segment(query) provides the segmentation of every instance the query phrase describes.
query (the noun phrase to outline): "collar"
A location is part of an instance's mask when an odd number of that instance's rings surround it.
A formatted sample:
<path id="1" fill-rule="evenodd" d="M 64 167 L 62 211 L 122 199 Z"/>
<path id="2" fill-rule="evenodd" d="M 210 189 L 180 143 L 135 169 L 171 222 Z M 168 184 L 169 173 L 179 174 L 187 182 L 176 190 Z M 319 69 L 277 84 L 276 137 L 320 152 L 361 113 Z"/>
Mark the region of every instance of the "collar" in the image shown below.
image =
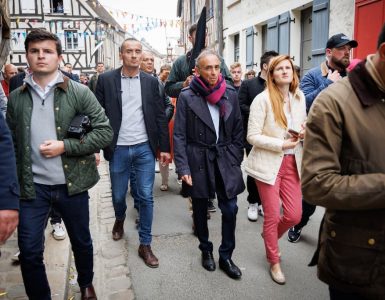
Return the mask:
<path id="1" fill-rule="evenodd" d="M 68 84 L 70 80 L 70 78 L 69 78 L 63 74 L 64 73 L 59 72 L 59 76 L 62 80 L 58 81 L 56 86 L 61 89 L 65 92 L 66 92 L 68 88 Z M 27 84 L 26 79 L 27 77 L 32 76 L 31 74 L 27 75 L 25 79 L 24 78 L 24 83 L 22 87 L 21 86 L 21 91 L 23 92 L 27 90 L 29 84 Z M 32 88 L 32 85 L 31 86 Z"/>
<path id="2" fill-rule="evenodd" d="M 138 79 L 139 77 L 140 71 L 138 71 L 138 73 L 136 75 L 132 76 L 127 76 L 123 74 L 123 69 L 122 67 L 120 74 L 122 79 L 134 79 L 134 78 Z"/>
<path id="3" fill-rule="evenodd" d="M 385 92 L 381 91 L 370 73 L 367 68 L 366 64 L 366 60 L 359 63 L 348 75 L 349 80 L 355 93 L 362 105 L 368 107 L 380 101 L 385 103 Z"/>

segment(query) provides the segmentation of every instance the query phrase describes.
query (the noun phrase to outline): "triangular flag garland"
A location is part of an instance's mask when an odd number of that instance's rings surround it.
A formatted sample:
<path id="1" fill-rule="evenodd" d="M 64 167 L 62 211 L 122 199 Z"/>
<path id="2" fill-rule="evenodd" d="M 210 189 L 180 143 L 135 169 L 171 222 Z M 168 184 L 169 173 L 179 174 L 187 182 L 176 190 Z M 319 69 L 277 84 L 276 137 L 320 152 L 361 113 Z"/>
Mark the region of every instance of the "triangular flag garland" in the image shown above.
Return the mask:
<path id="1" fill-rule="evenodd" d="M 180 28 L 183 22 L 179 19 L 168 19 L 156 18 L 140 15 L 117 9 L 104 5 L 104 6 L 112 17 L 117 20 L 120 25 L 124 28 L 124 30 L 134 35 L 142 31 L 150 31 L 154 29 L 163 27 L 166 28 Z M 99 4 L 93 4 L 96 5 L 101 5 Z"/>

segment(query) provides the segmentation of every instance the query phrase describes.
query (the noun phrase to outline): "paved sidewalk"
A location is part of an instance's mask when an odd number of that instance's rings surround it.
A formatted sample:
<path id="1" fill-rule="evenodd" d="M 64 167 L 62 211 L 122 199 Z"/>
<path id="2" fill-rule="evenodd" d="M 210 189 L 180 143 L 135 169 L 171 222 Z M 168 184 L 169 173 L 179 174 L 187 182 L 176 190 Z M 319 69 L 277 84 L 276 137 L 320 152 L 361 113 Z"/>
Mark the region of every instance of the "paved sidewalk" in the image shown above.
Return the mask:
<path id="1" fill-rule="evenodd" d="M 52 295 L 53 300 L 65 299 L 66 286 L 67 282 L 66 280 L 68 268 L 70 252 L 69 249 L 69 240 L 67 236 L 65 240 L 57 241 L 51 235 L 52 228 L 49 223 L 45 232 L 46 243 L 45 244 L 45 253 L 44 257 L 48 279 L 51 287 Z M 12 263 L 12 256 L 18 251 L 17 240 L 17 235 L 15 232 L 13 235 L 1 249 L 0 266 L 0 300 L 21 300 L 28 299 L 25 293 L 22 277 L 19 264 Z"/>
<path id="2" fill-rule="evenodd" d="M 90 199 L 90 226 L 94 249 L 94 286 L 99 300 L 130 300 L 134 298 L 130 277 L 130 272 L 128 266 L 128 253 L 127 240 L 113 241 L 111 233 L 115 219 L 111 196 L 111 189 L 108 168 L 108 163 L 102 158 L 98 169 L 101 178 L 97 185 L 89 191 Z M 69 281 L 68 299 L 72 300 L 76 300 L 80 299 L 80 293 L 78 285 L 76 281 L 76 270 L 72 259 L 68 281 Z"/>

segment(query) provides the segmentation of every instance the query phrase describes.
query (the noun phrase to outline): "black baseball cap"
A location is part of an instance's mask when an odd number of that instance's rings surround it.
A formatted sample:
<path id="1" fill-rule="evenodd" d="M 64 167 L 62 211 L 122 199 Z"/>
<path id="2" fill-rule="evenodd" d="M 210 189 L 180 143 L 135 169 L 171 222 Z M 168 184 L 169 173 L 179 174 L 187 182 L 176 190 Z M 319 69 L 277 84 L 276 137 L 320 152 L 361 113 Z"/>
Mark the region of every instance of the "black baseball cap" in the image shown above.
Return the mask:
<path id="1" fill-rule="evenodd" d="M 357 41 L 349 39 L 345 34 L 342 33 L 334 35 L 328 39 L 326 46 L 327 49 L 337 48 L 345 45 L 348 44 L 353 48 L 357 47 L 358 45 Z"/>

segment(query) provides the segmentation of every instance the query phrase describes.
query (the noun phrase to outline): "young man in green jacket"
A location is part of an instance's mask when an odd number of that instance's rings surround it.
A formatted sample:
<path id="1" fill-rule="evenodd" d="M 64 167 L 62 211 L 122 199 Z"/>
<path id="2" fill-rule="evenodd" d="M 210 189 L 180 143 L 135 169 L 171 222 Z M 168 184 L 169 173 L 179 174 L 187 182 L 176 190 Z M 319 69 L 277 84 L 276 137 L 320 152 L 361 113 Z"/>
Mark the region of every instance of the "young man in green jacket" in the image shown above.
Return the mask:
<path id="1" fill-rule="evenodd" d="M 25 41 L 26 57 L 32 73 L 26 77 L 24 85 L 11 93 L 7 113 L 7 120 L 13 136 L 16 154 L 21 197 L 18 236 L 21 269 L 26 292 L 29 298 L 42 300 L 51 299 L 51 294 L 43 261 L 44 245 L 44 231 L 51 208 L 55 208 L 61 214 L 71 241 L 78 273 L 78 281 L 83 299 L 97 299 L 92 285 L 93 275 L 93 249 L 89 226 L 89 218 L 88 189 L 95 185 L 99 178 L 96 166 L 94 152 L 105 147 L 111 142 L 113 133 L 105 113 L 93 94 L 88 88 L 71 80 L 57 70 L 62 60 L 62 50 L 59 38 L 46 30 L 38 29 L 30 32 Z M 67 131 L 72 119 L 80 113 L 89 117 L 93 129 L 81 139 L 68 138 Z"/>

